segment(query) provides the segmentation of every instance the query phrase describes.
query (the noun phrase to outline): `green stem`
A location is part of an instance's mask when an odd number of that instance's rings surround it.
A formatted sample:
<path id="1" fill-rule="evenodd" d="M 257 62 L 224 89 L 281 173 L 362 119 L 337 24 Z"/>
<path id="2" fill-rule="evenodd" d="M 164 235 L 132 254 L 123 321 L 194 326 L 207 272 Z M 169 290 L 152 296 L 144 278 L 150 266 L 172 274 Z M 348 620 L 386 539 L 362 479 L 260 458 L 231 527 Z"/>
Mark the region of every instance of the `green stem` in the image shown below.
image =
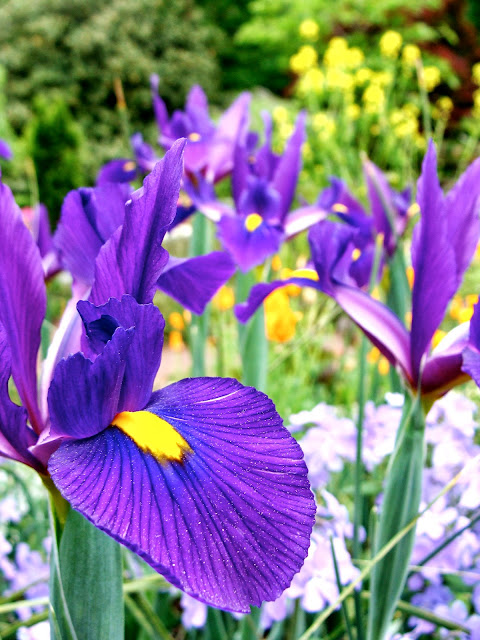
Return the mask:
<path id="1" fill-rule="evenodd" d="M 268 354 L 268 345 L 265 333 L 265 323 L 263 306 L 260 306 L 250 320 L 244 325 L 239 323 L 238 326 L 240 353 L 242 362 L 242 381 L 245 385 L 254 387 L 261 391 L 265 391 L 267 378 Z M 241 301 L 246 299 L 251 288 L 256 283 L 252 271 L 246 274 L 239 272 L 236 278 L 236 300 Z"/>
<path id="2" fill-rule="evenodd" d="M 424 438 L 425 420 L 419 398 L 412 399 L 406 394 L 404 411 L 395 446 L 386 474 L 386 483 L 379 524 L 374 547 L 376 554 L 417 516 L 420 504 L 424 455 Z M 409 568 L 409 563 L 415 536 L 414 526 L 374 568 L 371 579 L 371 604 L 369 612 L 367 639 L 372 640 L 382 640 L 385 636 L 405 583 Z"/>
<path id="3" fill-rule="evenodd" d="M 190 327 L 190 338 L 192 357 L 192 375 L 195 377 L 201 377 L 206 375 L 206 344 L 208 335 L 209 323 L 209 309 L 207 308 L 201 316 L 193 315 Z M 204 215 L 198 213 L 194 216 L 193 223 L 193 230 L 190 249 L 190 256 L 204 255 L 210 251 L 212 242 L 211 235 L 211 230 L 209 222 Z"/>

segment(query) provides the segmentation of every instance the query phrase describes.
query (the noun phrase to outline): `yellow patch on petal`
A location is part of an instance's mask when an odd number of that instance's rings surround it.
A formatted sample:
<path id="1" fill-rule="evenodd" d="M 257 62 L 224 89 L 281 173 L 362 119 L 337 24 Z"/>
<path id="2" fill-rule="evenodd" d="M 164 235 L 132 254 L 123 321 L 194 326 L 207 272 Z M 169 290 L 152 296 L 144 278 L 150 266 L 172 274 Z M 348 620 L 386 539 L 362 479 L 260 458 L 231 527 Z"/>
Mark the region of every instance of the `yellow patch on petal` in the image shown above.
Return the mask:
<path id="1" fill-rule="evenodd" d="M 336 203 L 332 206 L 332 210 L 336 212 L 344 213 L 348 212 L 348 207 L 345 205 L 341 203 Z"/>
<path id="2" fill-rule="evenodd" d="M 252 232 L 254 231 L 262 224 L 263 220 L 261 216 L 257 213 L 251 213 L 246 217 L 245 222 L 245 227 L 247 231 Z"/>
<path id="3" fill-rule="evenodd" d="M 361 251 L 359 248 L 355 248 L 352 252 L 352 261 L 355 262 L 359 259 L 361 255 Z"/>
<path id="4" fill-rule="evenodd" d="M 168 422 L 148 411 L 139 411 L 133 412 L 125 411 L 116 415 L 112 424 L 129 436 L 142 451 L 151 453 L 156 459 L 163 463 L 170 461 L 182 462 L 186 454 L 192 452 L 190 445 Z"/>
<path id="5" fill-rule="evenodd" d="M 197 132 L 193 132 L 188 135 L 188 139 L 193 142 L 197 142 L 201 139 L 201 135 Z"/>
<path id="6" fill-rule="evenodd" d="M 305 278 L 310 279 L 316 281 L 320 280 L 316 271 L 312 269 L 298 269 L 292 272 L 291 272 L 289 277 L 294 278 Z"/>
<path id="7" fill-rule="evenodd" d="M 133 161 L 127 161 L 123 166 L 123 170 L 126 172 L 132 171 L 132 170 L 136 169 L 136 163 Z"/>

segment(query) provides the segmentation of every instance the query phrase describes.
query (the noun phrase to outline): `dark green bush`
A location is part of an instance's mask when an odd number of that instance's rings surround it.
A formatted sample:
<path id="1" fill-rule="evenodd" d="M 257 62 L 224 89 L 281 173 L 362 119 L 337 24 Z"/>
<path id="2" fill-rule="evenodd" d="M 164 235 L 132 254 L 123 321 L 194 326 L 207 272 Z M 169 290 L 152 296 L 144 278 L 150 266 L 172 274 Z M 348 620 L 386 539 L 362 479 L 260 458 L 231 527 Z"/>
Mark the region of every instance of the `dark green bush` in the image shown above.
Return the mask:
<path id="1" fill-rule="evenodd" d="M 132 128 L 145 131 L 145 123 L 153 121 L 148 77 L 155 71 L 160 77 L 160 92 L 171 108 L 183 105 L 186 93 L 193 83 L 200 83 L 210 97 L 215 97 L 220 73 L 215 53 L 221 40 L 222 32 L 208 22 L 201 7 L 196 6 L 192 0 L 40 0 L 33 3 L 22 0 L 3 0 L 1 4 L 0 39 L 0 63 L 5 66 L 8 76 L 8 84 L 6 89 L 8 117 L 17 134 L 21 132 L 32 116 L 32 99 L 41 94 L 47 101 L 56 94 L 62 96 L 90 142 L 91 165 L 97 169 L 101 161 L 114 156 L 126 142 L 121 119 L 115 109 L 117 101 L 113 83 L 119 80 L 123 88 Z"/>
<path id="2" fill-rule="evenodd" d="M 81 162 L 81 150 L 83 142 L 83 137 L 67 106 L 62 98 L 48 100 L 44 97 L 36 99 L 34 103 L 35 114 L 30 122 L 27 133 L 27 141 L 28 153 L 33 160 L 39 189 L 38 197 L 47 207 L 52 228 L 55 228 L 59 218 L 62 202 L 67 192 L 84 184 L 85 180 Z"/>

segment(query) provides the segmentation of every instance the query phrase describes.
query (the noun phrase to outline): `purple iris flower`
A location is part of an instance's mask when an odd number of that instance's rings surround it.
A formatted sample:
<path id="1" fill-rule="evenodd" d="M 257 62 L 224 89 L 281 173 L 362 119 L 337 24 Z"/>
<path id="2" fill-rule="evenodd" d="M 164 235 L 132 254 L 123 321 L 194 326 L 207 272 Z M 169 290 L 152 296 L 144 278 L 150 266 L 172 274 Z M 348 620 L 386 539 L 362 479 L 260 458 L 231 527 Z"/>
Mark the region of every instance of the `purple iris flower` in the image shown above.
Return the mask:
<path id="1" fill-rule="evenodd" d="M 435 399 L 466 378 L 462 368 L 462 352 L 468 341 L 468 323 L 452 330 L 432 352 L 431 341 L 445 314 L 448 304 L 460 285 L 463 275 L 473 256 L 480 233 L 480 160 L 475 161 L 460 178 L 448 194 L 444 195 L 438 181 L 436 169 L 436 155 L 434 146 L 431 142 L 423 162 L 417 191 L 420 219 L 414 230 L 412 242 L 412 264 L 415 276 L 412 294 L 412 326 L 409 332 L 402 321 L 389 308 L 360 289 L 350 274 L 355 232 L 344 225 L 330 221 L 323 221 L 310 230 L 309 238 L 314 270 L 298 272 L 298 277 L 254 286 L 246 303 L 237 306 L 236 313 L 239 320 L 245 322 L 273 289 L 292 283 L 315 288 L 334 298 L 337 302 L 389 361 L 400 370 L 409 387 Z"/>
<path id="2" fill-rule="evenodd" d="M 301 167 L 301 148 L 305 138 L 305 114 L 301 113 L 283 154 L 279 156 L 272 151 L 272 130 L 270 117 L 265 115 L 265 143 L 255 152 L 252 148 L 252 141 L 250 137 L 239 138 L 235 150 L 232 185 L 235 208 L 228 207 L 217 201 L 211 184 L 197 175 L 195 183 L 185 182 L 185 189 L 199 209 L 218 224 L 218 236 L 224 248 L 229 251 L 242 271 L 246 272 L 263 262 L 269 256 L 277 252 L 284 241 L 326 216 L 325 210 L 318 207 L 304 207 L 290 212 Z"/>
<path id="3" fill-rule="evenodd" d="M 319 208 L 324 209 L 329 216 L 334 215 L 357 232 L 352 238 L 355 247 L 356 259 L 351 263 L 350 274 L 360 288 L 369 284 L 376 251 L 376 239 L 379 233 L 383 236 L 383 249 L 386 257 L 392 257 L 396 249 L 399 237 L 403 235 L 407 225 L 412 194 L 409 186 L 400 193 L 391 188 L 384 173 L 370 160 L 364 159 L 363 168 L 370 207 L 370 213 L 364 207 L 349 191 L 344 181 L 336 177 L 330 177 L 330 186 L 321 192 L 316 203 Z M 384 256 L 381 256 L 381 265 L 384 261 Z M 383 270 L 379 268 L 379 278 Z"/>
<path id="4" fill-rule="evenodd" d="M 249 117 L 249 108 L 251 97 L 249 93 L 242 93 L 222 115 L 216 126 L 209 117 L 207 97 L 201 87 L 196 85 L 189 91 L 184 111 L 176 110 L 170 118 L 165 104 L 158 94 L 159 80 L 158 76 L 152 75 L 151 82 L 153 106 L 156 120 L 160 133 L 158 143 L 165 149 L 169 149 L 175 140 L 186 137 L 188 141 L 185 152 L 185 173 L 190 174 L 201 174 L 210 182 L 216 182 L 231 172 L 236 141 L 246 135 Z M 148 149 L 137 142 L 137 148 L 142 160 L 148 155 Z"/>
<path id="5" fill-rule="evenodd" d="M 94 188 L 81 188 L 68 194 L 63 204 L 61 218 L 54 239 L 55 245 L 59 252 L 63 266 L 72 274 L 76 286 L 86 290 L 92 286 L 95 273 L 95 261 L 102 247 L 123 223 L 128 202 L 132 196 L 129 185 L 110 182 L 106 182 Z M 228 253 L 217 251 L 206 255 L 183 259 L 168 256 L 157 283 L 158 288 L 195 313 L 201 314 L 207 303 L 217 291 L 233 274 L 235 266 Z M 170 227 L 163 229 L 162 239 Z M 177 205 L 175 220 L 180 216 Z"/>
<path id="6" fill-rule="evenodd" d="M 45 277 L 45 279 L 49 279 L 61 270 L 61 266 L 58 252 L 53 242 L 47 210 L 45 206 L 41 203 L 33 207 L 26 207 L 22 208 L 22 213 L 24 222 L 29 229 L 38 247 L 42 261 Z"/>
<path id="7" fill-rule="evenodd" d="M 247 612 L 250 605 L 277 598 L 301 566 L 306 555 L 316 509 L 300 447 L 289 434 L 268 397 L 229 378 L 189 378 L 152 393 L 152 387 L 162 354 L 164 319 L 152 302 L 160 272 L 168 259 L 160 241 L 175 212 L 181 176 L 183 144 L 175 144 L 128 202 L 123 223 L 102 247 L 96 259 L 90 298 L 77 304 L 84 330 L 81 350 L 71 355 L 60 345 L 45 407 L 37 394 L 37 362 L 41 326 L 47 304 L 40 253 L 7 186 L 0 184 L 0 222 L 4 246 L 0 256 L 0 454 L 33 467 L 93 524 L 141 556 L 174 585 L 202 601 L 227 610 Z M 8 379 L 12 375 L 23 406 L 14 405 L 8 394 Z"/>

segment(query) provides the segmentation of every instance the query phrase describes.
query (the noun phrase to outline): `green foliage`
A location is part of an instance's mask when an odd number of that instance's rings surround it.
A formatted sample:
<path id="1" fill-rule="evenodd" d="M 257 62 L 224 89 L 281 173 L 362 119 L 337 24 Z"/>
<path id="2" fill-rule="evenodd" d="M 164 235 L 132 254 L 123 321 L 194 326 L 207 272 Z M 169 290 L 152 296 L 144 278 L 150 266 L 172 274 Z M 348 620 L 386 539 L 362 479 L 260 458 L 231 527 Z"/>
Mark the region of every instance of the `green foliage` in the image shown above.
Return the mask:
<path id="1" fill-rule="evenodd" d="M 84 176 L 80 159 L 80 152 L 83 141 L 83 137 L 63 99 L 59 98 L 49 101 L 43 97 L 35 99 L 35 115 L 30 123 L 27 135 L 29 154 L 33 160 L 38 183 L 38 193 L 39 201 L 44 203 L 48 210 L 51 224 L 54 228 L 60 216 L 62 202 L 67 192 L 84 184 Z"/>
<path id="2" fill-rule="evenodd" d="M 256 56 L 256 74 L 261 80 L 260 84 L 274 90 L 281 88 L 286 89 L 288 82 L 287 72 L 289 59 L 303 42 L 298 27 L 304 19 L 312 19 L 318 22 L 319 29 L 318 38 L 319 48 L 324 50 L 327 40 L 333 35 L 349 35 L 349 42 L 363 48 L 372 46 L 372 35 L 379 34 L 386 29 L 395 29 L 400 31 L 404 38 L 413 42 L 437 40 L 441 34 L 424 22 L 418 20 L 414 22 L 408 19 L 408 15 L 418 15 L 422 9 L 436 9 L 440 4 L 440 0 L 383 0 L 379 2 L 368 0 L 352 0 L 348 2 L 331 2 L 327 0 L 306 0 L 300 3 L 289 0 L 253 0 L 249 7 L 252 16 L 250 20 L 244 23 L 236 35 L 236 43 L 244 50 L 262 52 Z"/>
<path id="3" fill-rule="evenodd" d="M 171 108 L 183 104 L 187 92 L 193 83 L 200 83 L 211 97 L 216 94 L 219 72 L 216 55 L 222 32 L 208 23 L 202 9 L 191 0 L 178 0 L 174 3 L 165 0 L 40 0 L 32 4 L 22 0 L 3 0 L 1 4 L 2 16 L 0 23 L 0 61 L 6 68 L 8 75 L 7 103 L 9 120 L 17 132 L 21 132 L 32 115 L 32 99 L 41 93 L 48 101 L 56 94 L 61 94 L 90 141 L 91 175 L 103 160 L 113 158 L 126 144 L 121 119 L 114 111 L 119 98 L 113 83 L 120 81 L 130 116 L 132 128 L 145 130 L 143 123 L 152 121 L 149 75 L 155 71 L 160 77 L 160 92 Z"/>

